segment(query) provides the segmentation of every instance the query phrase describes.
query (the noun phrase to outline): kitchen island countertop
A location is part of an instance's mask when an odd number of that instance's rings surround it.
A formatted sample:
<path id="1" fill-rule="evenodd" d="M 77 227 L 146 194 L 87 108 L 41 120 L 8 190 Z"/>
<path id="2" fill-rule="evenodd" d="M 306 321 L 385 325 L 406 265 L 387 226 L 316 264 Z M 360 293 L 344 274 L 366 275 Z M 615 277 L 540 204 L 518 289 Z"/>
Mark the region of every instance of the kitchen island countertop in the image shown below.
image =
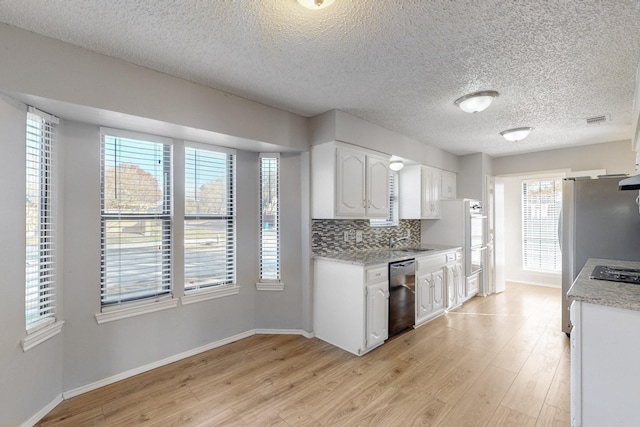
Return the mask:
<path id="1" fill-rule="evenodd" d="M 590 276 L 594 268 L 598 265 L 640 269 L 640 262 L 590 258 L 583 267 L 578 276 L 567 293 L 568 297 L 574 300 L 611 307 L 640 311 L 640 285 L 627 283 L 623 283 L 604 280 L 590 279 Z"/>
<path id="2" fill-rule="evenodd" d="M 324 255 L 315 255 L 312 259 L 319 260 L 327 260 L 366 266 L 391 262 L 407 259 L 411 259 L 420 256 L 427 256 L 436 255 L 458 249 L 462 249 L 460 247 L 434 244 L 423 244 L 418 248 L 427 249 L 433 249 L 428 251 L 412 250 L 409 248 L 400 247 L 392 249 L 385 248 L 364 250 L 357 250 L 338 252 L 334 252 Z"/>

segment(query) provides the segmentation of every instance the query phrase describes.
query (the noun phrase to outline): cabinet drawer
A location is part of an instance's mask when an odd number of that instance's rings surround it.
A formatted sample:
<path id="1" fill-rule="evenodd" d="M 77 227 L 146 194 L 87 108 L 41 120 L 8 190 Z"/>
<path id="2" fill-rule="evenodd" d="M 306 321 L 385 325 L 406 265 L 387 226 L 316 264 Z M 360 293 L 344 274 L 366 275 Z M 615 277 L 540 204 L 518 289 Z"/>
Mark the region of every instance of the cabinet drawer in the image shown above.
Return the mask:
<path id="1" fill-rule="evenodd" d="M 388 265 L 383 266 L 375 267 L 367 269 L 365 273 L 365 279 L 367 284 L 372 283 L 383 281 L 388 281 Z"/>
<path id="2" fill-rule="evenodd" d="M 416 258 L 416 272 L 420 272 L 422 273 L 427 272 L 443 267 L 447 263 L 447 259 L 444 253 L 441 255 L 433 256 L 426 258 Z"/>

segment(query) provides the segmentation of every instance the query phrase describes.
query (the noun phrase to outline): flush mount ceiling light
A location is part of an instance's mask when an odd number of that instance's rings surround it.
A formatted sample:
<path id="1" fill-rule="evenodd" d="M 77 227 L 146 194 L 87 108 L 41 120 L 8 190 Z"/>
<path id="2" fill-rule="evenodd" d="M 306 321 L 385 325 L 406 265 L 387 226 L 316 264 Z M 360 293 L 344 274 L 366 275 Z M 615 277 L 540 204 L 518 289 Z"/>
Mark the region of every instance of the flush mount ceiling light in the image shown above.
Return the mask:
<path id="1" fill-rule="evenodd" d="M 299 4 L 306 8 L 314 10 L 316 10 L 324 8 L 330 6 L 336 0 L 297 0 Z"/>
<path id="2" fill-rule="evenodd" d="M 513 142 L 519 141 L 525 138 L 529 135 L 533 128 L 531 127 L 522 127 L 506 130 L 499 133 L 508 141 Z"/>
<path id="3" fill-rule="evenodd" d="M 402 169 L 404 166 L 404 164 L 402 160 L 394 160 L 390 162 L 389 167 L 390 169 L 394 171 L 398 171 Z"/>
<path id="4" fill-rule="evenodd" d="M 480 112 L 484 110 L 489 107 L 492 102 L 499 94 L 495 91 L 482 91 L 469 94 L 457 99 L 454 103 L 457 105 L 464 111 L 468 113 L 473 113 Z"/>

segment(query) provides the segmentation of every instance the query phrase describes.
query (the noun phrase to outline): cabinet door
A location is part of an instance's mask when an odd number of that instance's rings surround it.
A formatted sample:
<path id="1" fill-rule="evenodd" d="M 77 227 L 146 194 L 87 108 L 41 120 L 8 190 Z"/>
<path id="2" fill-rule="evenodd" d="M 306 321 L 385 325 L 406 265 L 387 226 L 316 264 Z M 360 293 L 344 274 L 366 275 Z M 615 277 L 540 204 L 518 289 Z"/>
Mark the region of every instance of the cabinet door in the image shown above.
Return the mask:
<path id="1" fill-rule="evenodd" d="M 446 281 L 447 283 L 447 308 L 451 308 L 455 306 L 456 300 L 456 285 L 457 273 L 456 266 L 455 265 L 447 267 Z"/>
<path id="2" fill-rule="evenodd" d="M 365 213 L 365 204 L 366 194 L 365 190 L 366 174 L 366 157 L 363 153 L 338 146 L 336 153 L 336 216 L 355 216 L 364 217 Z M 331 185 L 330 182 L 325 185 Z"/>
<path id="3" fill-rule="evenodd" d="M 445 299 L 445 285 L 444 280 L 443 269 L 441 269 L 432 273 L 432 312 L 444 309 Z"/>
<path id="4" fill-rule="evenodd" d="M 432 200 L 432 185 L 433 187 L 432 175 L 429 168 L 422 167 L 421 176 L 421 184 L 422 182 L 421 191 L 422 200 L 421 209 L 421 216 L 424 218 L 428 218 L 432 217 L 432 207 L 433 209 Z"/>
<path id="5" fill-rule="evenodd" d="M 431 172 L 431 209 L 431 216 L 434 218 L 440 218 L 440 202 L 441 186 L 442 176 L 439 170 L 432 169 Z"/>
<path id="6" fill-rule="evenodd" d="M 366 159 L 366 215 L 370 218 L 389 218 L 389 176 L 388 159 L 385 158 L 368 155 Z"/>
<path id="7" fill-rule="evenodd" d="M 433 307 L 431 295 L 431 274 L 427 274 L 416 277 L 416 324 L 419 324 L 423 322 L 433 310 Z"/>
<path id="8" fill-rule="evenodd" d="M 457 301 L 464 301 L 466 293 L 465 290 L 465 278 L 463 272 L 463 267 L 461 263 L 455 264 L 455 274 L 454 278 L 456 291 L 456 295 Z"/>
<path id="9" fill-rule="evenodd" d="M 366 348 L 371 348 L 383 343 L 388 337 L 388 282 L 381 282 L 376 284 L 367 285 L 366 300 L 366 306 L 367 310 L 366 315 Z"/>

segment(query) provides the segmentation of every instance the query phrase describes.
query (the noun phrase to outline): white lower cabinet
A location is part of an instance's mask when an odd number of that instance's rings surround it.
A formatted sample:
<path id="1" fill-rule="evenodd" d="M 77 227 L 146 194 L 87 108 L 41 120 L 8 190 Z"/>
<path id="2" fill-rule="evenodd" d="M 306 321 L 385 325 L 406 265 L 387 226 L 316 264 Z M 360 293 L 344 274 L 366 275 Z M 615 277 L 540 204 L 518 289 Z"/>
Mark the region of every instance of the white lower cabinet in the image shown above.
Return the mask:
<path id="1" fill-rule="evenodd" d="M 466 282 L 464 274 L 464 268 L 462 258 L 462 251 L 458 251 L 452 253 L 452 257 L 447 259 L 448 263 L 446 268 L 447 296 L 447 310 L 450 310 L 462 304 L 466 299 L 466 295 L 465 286 Z"/>
<path id="2" fill-rule="evenodd" d="M 570 382 L 571 396 L 571 425 L 588 427 L 611 426 L 640 426 L 640 411 L 638 407 L 638 384 L 640 377 L 640 342 L 637 337 L 640 326 L 640 311 L 604 306 L 575 300 L 570 306 L 570 316 L 573 327 L 570 338 L 571 378 Z"/>
<path id="3" fill-rule="evenodd" d="M 316 337 L 357 355 L 361 355 L 382 344 L 388 337 L 388 263 L 365 267 L 360 265 L 322 259 L 314 261 L 314 332 Z"/>
<path id="4" fill-rule="evenodd" d="M 445 275 L 445 267 L 446 259 L 445 255 L 436 255 L 438 256 L 416 258 L 416 316 L 415 325 L 418 326 L 435 317 L 436 317 L 444 312 L 446 298 Z"/>
<path id="5" fill-rule="evenodd" d="M 388 337 L 389 301 L 388 283 L 386 281 L 366 286 L 366 337 L 365 348 L 368 349 L 376 347 L 384 342 Z"/>

